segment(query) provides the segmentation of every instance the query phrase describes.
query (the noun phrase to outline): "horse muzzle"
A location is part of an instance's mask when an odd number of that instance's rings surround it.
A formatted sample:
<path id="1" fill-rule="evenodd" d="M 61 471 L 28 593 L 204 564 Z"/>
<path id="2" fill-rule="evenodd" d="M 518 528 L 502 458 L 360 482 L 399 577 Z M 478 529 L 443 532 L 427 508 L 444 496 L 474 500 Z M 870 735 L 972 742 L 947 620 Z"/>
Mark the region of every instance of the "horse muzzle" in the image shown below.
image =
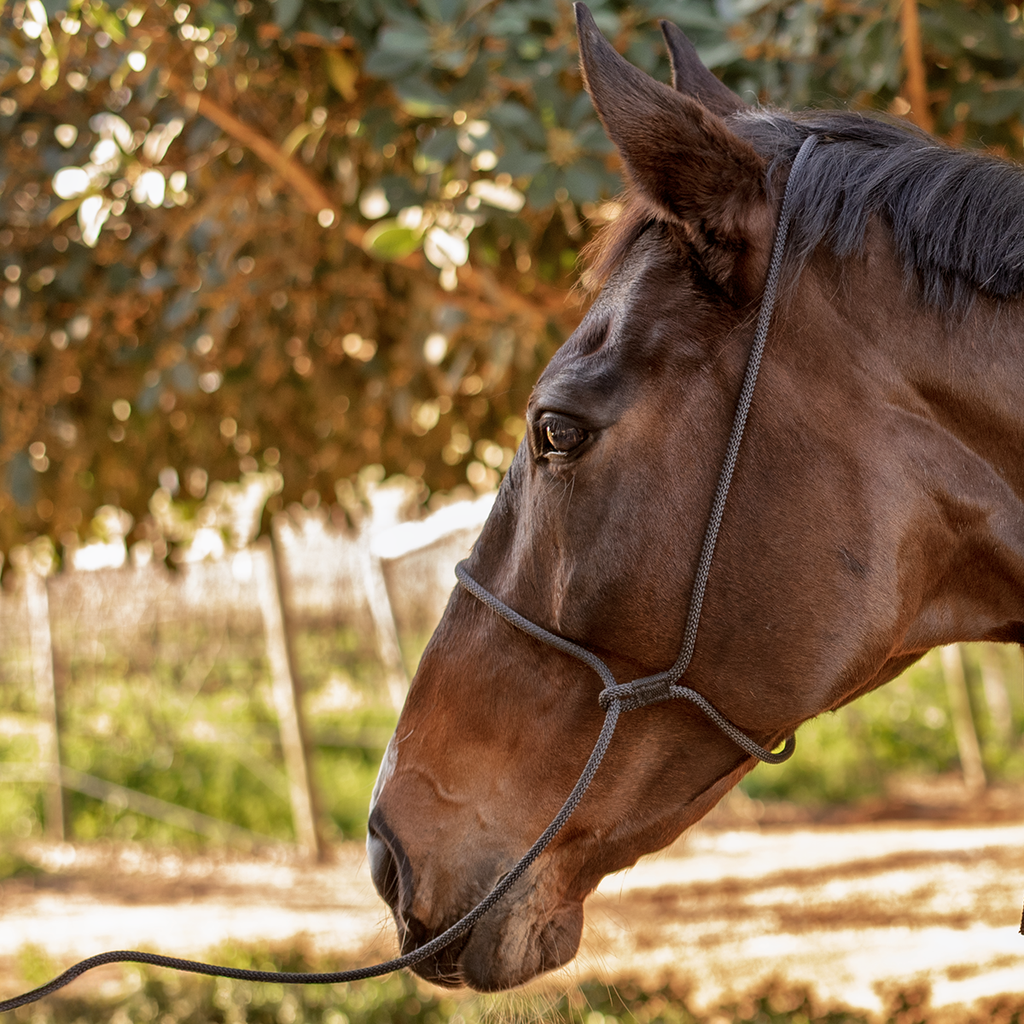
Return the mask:
<path id="1" fill-rule="evenodd" d="M 444 987 L 468 986 L 478 991 L 487 992 L 513 988 L 562 965 L 575 955 L 581 938 L 583 919 L 582 902 L 555 897 L 552 870 L 539 871 L 535 865 L 467 934 L 435 954 L 412 966 L 412 970 L 424 979 Z M 379 894 L 393 911 L 403 955 L 433 939 L 468 911 L 497 883 L 507 864 L 480 864 L 463 879 L 458 891 L 443 892 L 416 884 L 416 873 L 403 845 L 376 807 L 369 822 L 367 848 L 371 877 Z"/>

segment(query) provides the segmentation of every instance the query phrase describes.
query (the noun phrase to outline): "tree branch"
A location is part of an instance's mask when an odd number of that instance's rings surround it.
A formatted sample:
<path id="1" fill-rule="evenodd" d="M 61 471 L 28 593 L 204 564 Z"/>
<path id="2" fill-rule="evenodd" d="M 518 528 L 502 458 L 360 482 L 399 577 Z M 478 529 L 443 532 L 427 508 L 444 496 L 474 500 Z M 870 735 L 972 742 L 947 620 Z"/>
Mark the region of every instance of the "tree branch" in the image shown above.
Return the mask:
<path id="1" fill-rule="evenodd" d="M 175 92 L 182 104 L 194 110 L 215 124 L 271 167 L 296 193 L 311 213 L 318 215 L 328 210 L 334 218 L 329 223 L 336 223 L 339 217 L 339 211 L 327 193 L 315 178 L 293 159 L 285 154 L 276 144 L 242 121 L 232 113 L 211 99 L 206 94 L 189 88 L 176 76 L 172 76 L 168 84 Z"/>
<path id="2" fill-rule="evenodd" d="M 921 128 L 929 132 L 933 131 L 934 124 L 929 105 L 926 74 L 923 60 L 919 16 L 917 0 L 902 0 L 900 14 L 903 57 L 906 71 L 905 91 L 907 100 L 910 104 L 910 118 Z"/>

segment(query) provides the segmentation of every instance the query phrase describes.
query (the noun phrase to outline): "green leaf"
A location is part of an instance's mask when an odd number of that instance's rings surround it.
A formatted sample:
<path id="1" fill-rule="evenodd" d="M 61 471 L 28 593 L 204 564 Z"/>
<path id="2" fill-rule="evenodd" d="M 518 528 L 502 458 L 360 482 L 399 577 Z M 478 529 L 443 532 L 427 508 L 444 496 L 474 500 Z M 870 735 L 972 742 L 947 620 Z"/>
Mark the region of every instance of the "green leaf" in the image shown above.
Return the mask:
<path id="1" fill-rule="evenodd" d="M 426 56 L 412 57 L 397 55 L 385 50 L 376 49 L 370 53 L 363 68 L 368 76 L 391 80 L 403 77 L 422 68 L 426 62 Z"/>
<path id="2" fill-rule="evenodd" d="M 383 189 L 392 209 L 400 210 L 410 206 L 423 204 L 424 198 L 407 176 L 394 174 L 382 176 L 378 185 Z"/>
<path id="3" fill-rule="evenodd" d="M 465 12 L 465 0 L 421 0 L 422 8 L 430 19 L 444 23 L 452 23 L 458 21 Z"/>
<path id="4" fill-rule="evenodd" d="M 972 120 L 984 125 L 996 125 L 1013 116 L 1020 117 L 1024 108 L 1024 91 L 1015 83 L 1008 88 L 998 89 L 990 91 L 982 91 L 981 96 L 972 104 L 970 116 Z"/>
<path id="5" fill-rule="evenodd" d="M 378 45 L 380 50 L 385 51 L 393 55 L 406 57 L 421 58 L 428 56 L 430 48 L 430 36 L 425 26 L 415 26 L 411 24 L 407 24 L 400 27 L 389 27 L 384 29 L 379 38 Z"/>
<path id="6" fill-rule="evenodd" d="M 585 119 L 593 117 L 594 107 L 587 92 L 581 91 L 574 99 L 564 120 L 564 126 L 576 129 Z"/>
<path id="7" fill-rule="evenodd" d="M 450 113 L 452 106 L 444 96 L 420 77 L 408 77 L 394 84 L 394 88 L 403 109 L 412 116 L 419 118 L 441 117 Z"/>
<path id="8" fill-rule="evenodd" d="M 741 49 L 737 44 L 731 41 L 723 41 L 713 44 L 704 44 L 697 47 L 698 53 L 701 59 L 708 67 L 717 68 L 739 59 L 741 55 Z"/>
<path id="9" fill-rule="evenodd" d="M 693 3 L 686 0 L 679 2 L 659 4 L 657 8 L 658 15 L 671 21 L 688 32 L 697 30 L 721 32 L 722 28 L 722 20 L 714 15 L 710 10 L 703 10 Z"/>
<path id="10" fill-rule="evenodd" d="M 378 223 L 367 231 L 362 240 L 362 246 L 369 253 L 379 259 L 390 261 L 402 259 L 418 249 L 422 243 L 422 232 L 399 224 L 396 219 L 389 219 Z"/>
<path id="11" fill-rule="evenodd" d="M 595 201 L 601 197 L 602 192 L 615 191 L 614 177 L 609 189 L 609 176 L 596 161 L 584 158 L 567 168 L 564 174 L 564 186 L 568 191 L 571 198 L 577 202 Z"/>
<path id="12" fill-rule="evenodd" d="M 488 118 L 491 122 L 508 128 L 519 127 L 529 124 L 535 117 L 525 106 L 513 101 L 502 103 L 488 111 Z"/>
<path id="13" fill-rule="evenodd" d="M 458 151 L 458 133 L 456 129 L 451 127 L 445 127 L 440 129 L 430 138 L 419 147 L 422 155 L 432 162 L 437 161 L 446 164 L 454 158 Z"/>
<path id="14" fill-rule="evenodd" d="M 115 42 L 120 43 L 124 42 L 126 37 L 122 23 L 105 5 L 95 4 L 92 8 L 92 14 L 98 24 Z"/>
<path id="15" fill-rule="evenodd" d="M 552 167 L 546 167 L 533 178 L 527 193 L 529 203 L 535 209 L 543 209 L 554 204 L 557 189 L 564 186 L 564 176 L 562 172 Z"/>
<path id="16" fill-rule="evenodd" d="M 284 31 L 291 28 L 300 14 L 303 4 L 303 0 L 274 0 L 272 5 L 275 24 Z"/>
<path id="17" fill-rule="evenodd" d="M 517 52 L 524 60 L 533 61 L 538 60 L 544 53 L 544 44 L 542 39 L 535 37 L 529 36 L 521 39 L 517 45 Z"/>
<path id="18" fill-rule="evenodd" d="M 513 151 L 507 151 L 499 160 L 497 171 L 510 174 L 513 178 L 524 177 L 531 177 L 541 171 L 549 163 L 546 153 L 526 151 L 519 149 Z"/>
<path id="19" fill-rule="evenodd" d="M 354 60 L 342 51 L 332 50 L 326 50 L 324 59 L 328 76 L 336 91 L 348 102 L 352 102 L 357 98 L 356 84 L 359 75 L 358 68 Z"/>
<path id="20" fill-rule="evenodd" d="M 447 49 L 441 50 L 434 53 L 432 62 L 435 67 L 450 71 L 456 71 L 464 66 L 467 60 L 467 51 L 463 48 L 453 47 Z"/>

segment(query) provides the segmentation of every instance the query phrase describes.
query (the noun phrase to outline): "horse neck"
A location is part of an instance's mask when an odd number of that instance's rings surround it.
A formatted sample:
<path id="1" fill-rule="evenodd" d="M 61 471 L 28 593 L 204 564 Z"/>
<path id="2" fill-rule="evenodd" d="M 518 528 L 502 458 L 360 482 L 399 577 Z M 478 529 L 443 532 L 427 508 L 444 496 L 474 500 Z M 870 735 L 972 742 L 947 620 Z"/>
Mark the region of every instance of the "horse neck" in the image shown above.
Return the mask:
<path id="1" fill-rule="evenodd" d="M 902 316 L 893 309 L 885 346 L 897 373 L 880 396 L 894 407 L 886 422 L 895 425 L 889 453 L 905 460 L 901 471 L 911 483 L 904 496 L 926 512 L 916 523 L 927 540 L 911 535 L 910 543 L 931 581 L 932 597 L 924 599 L 927 610 L 918 623 L 923 647 L 955 640 L 1000 639 L 1024 642 L 1024 445 L 1024 408 L 1018 386 L 1024 372 L 1024 301 L 996 302 L 979 295 L 970 312 L 959 316 L 925 308 L 913 299 L 904 303 Z"/>
<path id="2" fill-rule="evenodd" d="M 1024 643 L 1024 407 L 1019 386 L 1024 372 L 1024 300 L 997 302 L 979 294 L 971 310 L 961 316 L 929 306 L 908 286 L 890 250 L 874 246 L 862 261 L 814 262 L 797 285 L 795 304 L 788 320 L 802 335 L 768 353 L 766 360 L 789 358 L 791 374 L 805 374 L 800 389 L 821 411 L 829 441 L 849 471 L 862 482 L 860 511 L 898 580 L 901 606 L 914 622 L 907 635 L 908 646 L 918 650 L 962 639 L 1005 639 Z"/>
<path id="3" fill-rule="evenodd" d="M 926 304 L 895 258 L 888 233 L 875 222 L 869 228 L 865 248 L 868 255 L 862 262 L 820 256 L 807 275 L 809 304 L 798 316 L 821 326 L 831 364 L 828 371 L 842 389 L 853 374 L 866 383 L 868 401 L 896 406 L 949 436 L 991 467 L 1024 502 L 1024 403 L 1020 398 L 1020 382 L 1024 373 L 1024 297 L 999 302 L 979 293 L 967 312 L 948 311 Z"/>
<path id="4" fill-rule="evenodd" d="M 1024 369 L 1024 300 L 997 302 L 980 296 L 966 315 L 935 313 L 926 315 L 902 360 L 905 382 L 920 404 L 918 412 L 953 437 L 1009 486 L 1018 499 L 1024 500 L 1024 404 L 1020 399 L 1020 383 Z"/>

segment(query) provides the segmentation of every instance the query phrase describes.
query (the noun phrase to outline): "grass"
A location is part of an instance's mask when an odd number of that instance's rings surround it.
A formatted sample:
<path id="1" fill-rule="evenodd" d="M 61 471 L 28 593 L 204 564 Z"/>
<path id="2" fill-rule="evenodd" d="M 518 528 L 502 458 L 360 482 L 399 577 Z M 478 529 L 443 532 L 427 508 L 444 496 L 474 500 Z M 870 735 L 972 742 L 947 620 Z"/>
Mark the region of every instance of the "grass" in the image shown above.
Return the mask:
<path id="1" fill-rule="evenodd" d="M 702 1012 L 692 1008 L 686 984 L 678 980 L 646 985 L 627 979 L 613 985 L 589 980 L 561 990 L 550 988 L 487 996 L 438 990 L 404 973 L 342 986 L 286 986 L 207 978 L 124 964 L 121 985 L 108 985 L 87 994 L 57 995 L 14 1012 L 13 1019 L 38 1024 L 77 1024 L 81 1021 L 107 1020 L 114 1024 L 149 1021 L 171 1024 L 438 1024 L 698 1024 L 884 1024 L 925 1024 L 933 1019 L 926 987 L 911 988 L 891 994 L 882 1015 L 819 1005 L 804 991 L 775 983 L 735 997 L 722 1005 Z M 299 946 L 254 948 L 225 947 L 210 953 L 214 961 L 236 967 L 298 971 L 338 970 L 342 965 L 310 954 Z M 1024 1024 L 1024 995 L 1002 997 L 972 1011 L 941 1012 L 943 1024 L 972 1024 L 986 1020 L 998 1024 Z M 26 948 L 19 959 L 20 970 L 25 986 L 42 984 L 56 973 L 58 967 L 36 948 Z"/>
<path id="2" fill-rule="evenodd" d="M 62 762 L 70 768 L 202 813 L 277 840 L 290 841 L 293 835 L 288 789 L 262 636 L 223 624 L 165 623 L 157 636 L 125 643 L 114 631 L 75 645 L 67 656 L 58 646 L 56 661 Z M 326 839 L 362 836 L 365 829 L 366 806 L 383 750 L 398 715 L 382 696 L 384 687 L 372 657 L 352 630 L 336 627 L 301 630 L 295 640 L 298 668 L 304 687 L 314 771 Z M 106 838 L 199 848 L 209 841 L 119 806 L 75 792 L 65 792 L 66 833 L 78 840 Z M 43 834 L 43 790 L 39 784 L 0 785 L 0 833 L 22 838 Z M 20 694 L 22 715 L 35 710 L 24 702 L 24 674 L 8 649 L 0 662 L 0 706 L 12 707 Z M 0 736 L 0 765 L 30 763 L 38 756 L 34 738 L 27 735 Z"/>

